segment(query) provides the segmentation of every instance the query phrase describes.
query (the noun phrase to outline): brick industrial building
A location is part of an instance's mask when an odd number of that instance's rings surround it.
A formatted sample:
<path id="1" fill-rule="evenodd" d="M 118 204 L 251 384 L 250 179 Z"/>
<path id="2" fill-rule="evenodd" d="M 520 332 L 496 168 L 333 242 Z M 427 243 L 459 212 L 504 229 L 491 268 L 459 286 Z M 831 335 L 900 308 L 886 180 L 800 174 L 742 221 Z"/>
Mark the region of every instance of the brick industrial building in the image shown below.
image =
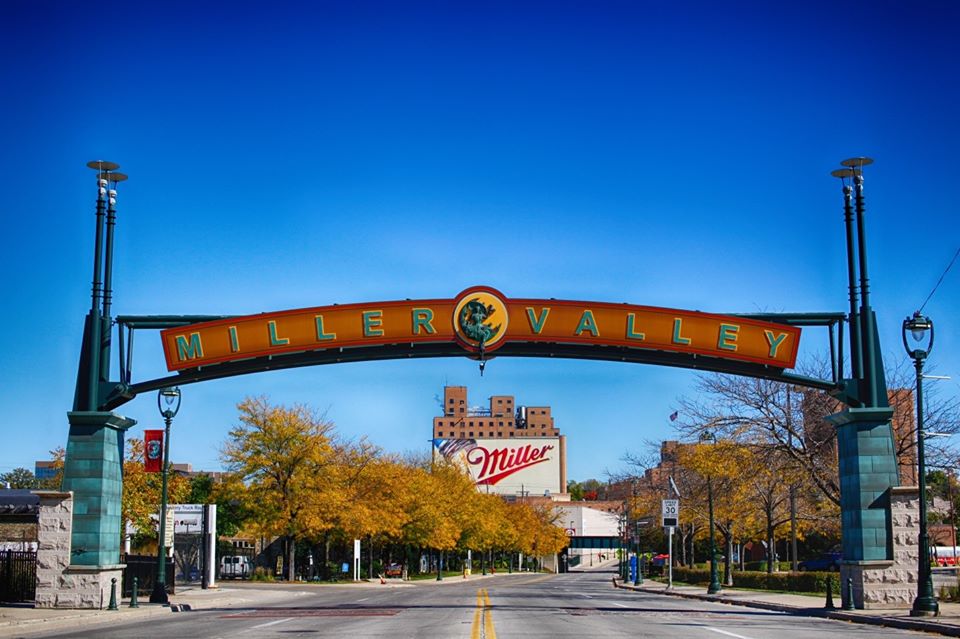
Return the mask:
<path id="1" fill-rule="evenodd" d="M 539 440 L 529 444 L 547 443 L 556 446 L 556 463 L 557 473 L 552 475 L 551 490 L 544 492 L 538 482 L 522 483 L 522 472 L 511 478 L 511 487 L 501 486 L 503 490 L 514 492 L 519 488 L 520 496 L 544 494 L 555 500 L 566 498 L 566 438 L 555 425 L 550 406 L 529 406 L 517 405 L 513 395 L 496 395 L 489 397 L 489 407 L 471 407 L 468 401 L 467 386 L 446 386 L 444 389 L 442 415 L 433 418 L 433 438 L 435 443 L 454 440 L 453 444 L 473 440 L 487 447 L 500 448 L 499 439 L 503 445 L 516 447 L 518 437 L 525 443 L 531 439 Z"/>

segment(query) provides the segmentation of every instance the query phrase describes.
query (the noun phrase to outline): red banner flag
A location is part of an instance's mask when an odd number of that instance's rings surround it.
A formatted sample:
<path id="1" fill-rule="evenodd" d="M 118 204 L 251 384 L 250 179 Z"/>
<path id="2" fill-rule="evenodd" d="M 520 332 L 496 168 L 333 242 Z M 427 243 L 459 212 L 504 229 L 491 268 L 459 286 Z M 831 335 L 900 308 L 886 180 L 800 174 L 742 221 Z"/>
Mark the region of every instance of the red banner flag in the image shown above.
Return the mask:
<path id="1" fill-rule="evenodd" d="M 145 472 L 162 472 L 162 467 L 164 430 L 144 430 L 144 468 Z"/>

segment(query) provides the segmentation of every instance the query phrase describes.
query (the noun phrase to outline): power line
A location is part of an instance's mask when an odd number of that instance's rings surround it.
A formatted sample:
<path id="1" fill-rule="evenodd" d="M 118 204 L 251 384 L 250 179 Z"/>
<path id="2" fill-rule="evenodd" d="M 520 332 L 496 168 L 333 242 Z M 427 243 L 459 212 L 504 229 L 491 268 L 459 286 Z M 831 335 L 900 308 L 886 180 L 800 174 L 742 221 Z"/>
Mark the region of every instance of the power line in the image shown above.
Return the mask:
<path id="1" fill-rule="evenodd" d="M 942 282 L 947 273 L 960 255 L 960 248 L 959 246 L 953 257 L 934 287 L 931 291 L 924 302 L 921 306 L 919 310 L 921 312 Z"/>

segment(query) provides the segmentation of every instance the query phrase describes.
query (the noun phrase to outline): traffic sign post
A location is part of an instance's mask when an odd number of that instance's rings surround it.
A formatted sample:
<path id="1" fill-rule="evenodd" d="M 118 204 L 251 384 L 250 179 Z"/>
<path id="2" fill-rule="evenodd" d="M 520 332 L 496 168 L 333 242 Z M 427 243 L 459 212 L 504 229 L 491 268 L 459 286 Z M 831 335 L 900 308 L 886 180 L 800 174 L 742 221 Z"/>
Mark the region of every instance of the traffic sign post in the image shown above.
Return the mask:
<path id="1" fill-rule="evenodd" d="M 662 502 L 662 514 L 663 526 L 667 529 L 668 539 L 668 589 L 672 588 L 673 575 L 672 566 L 672 540 L 674 528 L 678 525 L 680 504 L 679 506 L 679 499 L 664 499 Z"/>
<path id="2" fill-rule="evenodd" d="M 673 526 L 669 527 L 668 528 L 668 584 L 667 589 L 672 589 L 672 582 L 673 578 L 672 567 L 672 546 Z"/>

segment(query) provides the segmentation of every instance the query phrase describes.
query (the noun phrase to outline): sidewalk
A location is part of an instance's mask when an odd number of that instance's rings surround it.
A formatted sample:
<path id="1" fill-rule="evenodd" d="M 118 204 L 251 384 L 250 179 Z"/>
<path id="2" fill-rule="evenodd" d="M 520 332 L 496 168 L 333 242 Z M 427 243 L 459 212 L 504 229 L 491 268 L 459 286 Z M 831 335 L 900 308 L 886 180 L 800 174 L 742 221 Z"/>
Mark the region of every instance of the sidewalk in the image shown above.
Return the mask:
<path id="1" fill-rule="evenodd" d="M 840 610 L 840 596 L 834 596 L 834 602 L 838 609 L 833 611 L 824 609 L 825 596 L 774 593 L 736 589 L 725 589 L 716 595 L 706 595 L 706 586 L 673 586 L 670 590 L 665 583 L 646 580 L 639 586 L 633 586 L 631 582 L 623 583 L 618 578 L 614 578 L 614 587 L 643 592 L 771 610 L 792 614 L 821 617 L 858 623 L 937 633 L 945 636 L 960 637 L 960 603 L 939 603 L 940 617 L 909 617 L 909 609 Z"/>
<path id="2" fill-rule="evenodd" d="M 177 586 L 177 594 L 170 596 L 170 606 L 149 603 L 149 596 L 139 598 L 139 608 L 130 608 L 128 599 L 123 600 L 115 611 L 103 610 L 51 609 L 18 606 L 0 607 L 0 637 L 21 636 L 70 627 L 75 628 L 107 622 L 122 624 L 192 609 L 227 608 L 237 608 L 261 606 L 272 601 L 308 593 L 288 590 L 280 591 L 268 588 L 232 588 L 228 587 L 204 590 L 199 588 Z"/>
<path id="3" fill-rule="evenodd" d="M 177 594 L 169 596 L 170 605 L 150 604 L 148 596 L 140 597 L 138 608 L 129 608 L 129 598 L 118 603 L 118 610 L 39 609 L 27 606 L 0 606 L 0 637 L 22 636 L 71 627 L 75 628 L 107 622 L 121 624 L 134 622 L 164 615 L 176 614 L 196 610 L 261 608 L 280 601 L 288 602 L 292 598 L 308 595 L 320 588 L 347 587 L 360 589 L 429 586 L 463 582 L 462 577 L 445 577 L 441 582 L 431 579 L 404 582 L 398 579 L 387 579 L 384 585 L 377 579 L 370 581 L 330 583 L 288 582 L 265 583 L 261 586 L 233 587 L 227 581 L 218 587 L 205 590 L 194 586 L 177 586 Z M 476 573 L 467 578 L 471 581 L 486 579 L 495 576 Z"/>

